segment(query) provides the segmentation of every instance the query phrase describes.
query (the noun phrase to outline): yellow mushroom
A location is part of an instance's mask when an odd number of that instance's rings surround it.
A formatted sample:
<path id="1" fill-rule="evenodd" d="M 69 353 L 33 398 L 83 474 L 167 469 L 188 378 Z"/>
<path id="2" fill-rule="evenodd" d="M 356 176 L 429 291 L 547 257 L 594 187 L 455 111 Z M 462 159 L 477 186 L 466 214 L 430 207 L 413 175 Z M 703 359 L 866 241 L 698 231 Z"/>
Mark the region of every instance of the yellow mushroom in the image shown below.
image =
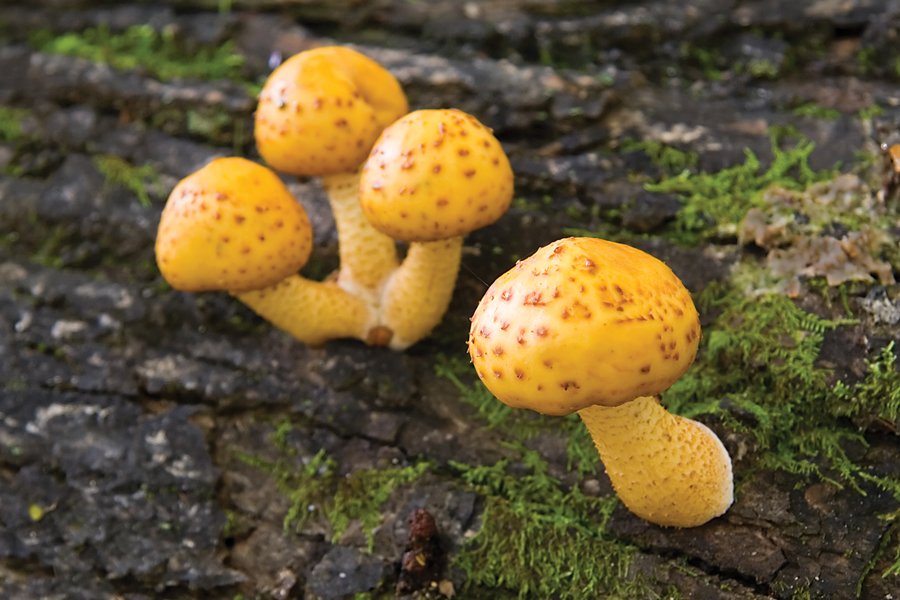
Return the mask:
<path id="1" fill-rule="evenodd" d="M 439 323 L 449 304 L 458 274 L 463 237 L 466 233 L 495 222 L 508 208 L 513 195 L 513 174 L 504 151 L 490 130 L 470 115 L 452 110 L 422 110 L 411 113 L 384 130 L 364 166 L 360 184 L 360 199 L 365 213 L 376 229 L 395 239 L 411 242 L 407 257 L 387 282 L 381 302 L 381 321 L 389 334 L 391 348 L 403 349 L 426 336 Z"/>
<path id="2" fill-rule="evenodd" d="M 242 158 L 220 158 L 184 179 L 174 188 L 163 211 L 156 241 L 156 258 L 163 276 L 175 289 L 193 292 L 218 290 L 229 291 L 262 316 L 306 343 L 319 344 L 336 337 L 365 337 L 375 317 L 367 305 L 334 283 L 319 283 L 301 277 L 296 273 L 308 260 L 312 246 L 312 228 L 303 209 L 279 178 L 263 166 Z"/>
<path id="3" fill-rule="evenodd" d="M 693 363 L 701 335 L 698 315 L 687 289 L 665 264 L 642 251 L 623 245 L 592 238 L 567 238 L 548 245 L 497 279 L 490 287 L 473 315 L 469 339 L 469 352 L 479 377 L 493 394 L 508 405 L 555 416 L 578 412 L 590 432 L 613 484 L 625 506 L 641 518 L 660 525 L 687 527 L 699 525 L 725 512 L 734 500 L 730 457 L 719 439 L 704 424 L 669 414 L 655 397 L 673 384 Z"/>
<path id="4" fill-rule="evenodd" d="M 396 267 L 398 262 L 394 240 L 372 228 L 360 211 L 358 195 L 359 169 L 383 128 L 409 111 L 407 100 L 398 82 L 380 65 L 359 53 L 343 47 L 321 47 L 294 55 L 277 68 L 270 76 L 260 94 L 255 123 L 256 143 L 261 156 L 276 170 L 296 175 L 322 176 L 334 214 L 338 233 L 341 267 L 337 278 L 339 286 L 375 304 L 384 280 Z"/>

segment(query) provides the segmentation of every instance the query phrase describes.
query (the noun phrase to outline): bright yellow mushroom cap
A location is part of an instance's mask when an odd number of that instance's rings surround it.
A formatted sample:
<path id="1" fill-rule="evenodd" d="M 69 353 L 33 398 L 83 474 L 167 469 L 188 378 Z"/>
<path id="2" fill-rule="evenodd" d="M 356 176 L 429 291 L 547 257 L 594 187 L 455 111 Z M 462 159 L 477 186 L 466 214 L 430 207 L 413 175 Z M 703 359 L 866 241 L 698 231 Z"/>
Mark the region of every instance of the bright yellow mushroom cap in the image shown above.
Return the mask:
<path id="1" fill-rule="evenodd" d="M 360 201 L 367 216 L 375 228 L 395 239 L 406 241 L 434 241 L 462 235 L 495 222 L 508 209 L 513 193 L 513 174 L 508 160 L 500 144 L 490 130 L 473 117 L 460 111 L 451 110 L 422 110 L 411 113 L 384 130 L 365 164 L 360 183 Z"/>
<path id="2" fill-rule="evenodd" d="M 692 365 L 700 339 L 700 320 L 687 289 L 663 262 L 635 248 L 594 238 L 568 238 L 549 244 L 494 281 L 473 315 L 468 348 L 479 377 L 493 394 L 508 405 L 554 415 L 568 414 L 592 405 L 617 406 L 641 396 L 655 396 L 669 387 Z"/>
<path id="3" fill-rule="evenodd" d="M 343 47 L 320 47 L 293 56 L 280 65 L 270 76 L 260 93 L 255 122 L 255 133 L 258 150 L 267 163 L 279 171 L 299 175 L 326 175 L 354 171 L 362 164 L 382 129 L 409 111 L 408 103 L 399 84 L 390 73 L 374 61 L 359 53 Z"/>
<path id="4" fill-rule="evenodd" d="M 219 158 L 179 182 L 171 194 L 163 211 L 156 241 L 157 262 L 165 279 L 176 289 L 193 292 L 212 290 L 243 291 L 259 289 L 276 283 L 298 271 L 308 260 L 312 246 L 312 228 L 304 210 L 280 179 L 270 170 L 254 162 L 240 158 Z"/>

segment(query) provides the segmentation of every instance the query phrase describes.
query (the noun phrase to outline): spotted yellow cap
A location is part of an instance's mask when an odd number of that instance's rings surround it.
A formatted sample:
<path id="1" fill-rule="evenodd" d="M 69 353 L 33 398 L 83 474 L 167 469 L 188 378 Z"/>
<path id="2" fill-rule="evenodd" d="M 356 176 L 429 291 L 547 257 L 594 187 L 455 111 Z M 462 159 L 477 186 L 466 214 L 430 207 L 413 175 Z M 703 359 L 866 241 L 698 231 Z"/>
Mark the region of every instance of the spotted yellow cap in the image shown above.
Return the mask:
<path id="1" fill-rule="evenodd" d="M 348 48 L 327 46 L 303 52 L 288 59 L 271 74 L 260 93 L 255 123 L 255 134 L 258 150 L 267 163 L 279 171 L 298 175 L 319 176 L 353 171 L 361 165 L 382 130 L 409 110 L 408 103 L 399 84 L 390 73 L 373 60 Z"/>
<path id="2" fill-rule="evenodd" d="M 406 241 L 435 241 L 462 235 L 495 222 L 508 209 L 513 193 L 513 174 L 508 160 L 500 144 L 489 129 L 472 116 L 457 110 L 422 110 L 411 113 L 384 130 L 365 163 L 360 184 L 360 198 L 364 211 L 374 227 L 395 239 Z"/>
<path id="3" fill-rule="evenodd" d="M 632 247 L 593 238 L 567 238 L 544 247 L 493 282 L 473 315 L 469 339 L 469 352 L 479 376 L 494 396 L 511 406 L 553 415 L 568 414 L 592 405 L 617 406 L 641 396 L 653 396 L 668 388 L 687 370 L 695 358 L 700 338 L 700 320 L 687 289 L 665 264 L 653 257 Z"/>
<path id="4" fill-rule="evenodd" d="M 304 210 L 282 182 L 272 171 L 254 162 L 240 158 L 220 158 L 179 182 L 171 194 L 162 214 L 156 242 L 157 263 L 165 279 L 177 290 L 194 292 L 212 290 L 243 291 L 259 289 L 273 284 L 298 271 L 308 260 L 312 246 L 312 228 Z"/>

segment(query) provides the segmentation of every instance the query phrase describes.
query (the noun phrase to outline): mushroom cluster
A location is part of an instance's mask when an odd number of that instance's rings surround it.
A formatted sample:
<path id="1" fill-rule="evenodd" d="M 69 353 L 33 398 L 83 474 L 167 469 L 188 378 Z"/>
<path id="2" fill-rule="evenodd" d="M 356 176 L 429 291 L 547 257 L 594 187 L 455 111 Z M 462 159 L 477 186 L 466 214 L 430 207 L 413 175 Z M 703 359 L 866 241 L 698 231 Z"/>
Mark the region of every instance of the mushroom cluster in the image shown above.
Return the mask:
<path id="1" fill-rule="evenodd" d="M 411 112 L 399 83 L 383 67 L 360 53 L 341 47 L 322 47 L 295 55 L 274 70 L 260 93 L 255 125 L 256 146 L 263 159 L 276 170 L 293 175 L 322 177 L 338 231 L 340 267 L 336 275 L 323 282 L 309 281 L 296 273 L 310 257 L 312 230 L 301 206 L 272 170 L 241 158 L 218 159 L 180 182 L 172 192 L 162 216 L 156 241 L 157 260 L 164 278 L 175 288 L 183 291 L 228 290 L 262 316 L 302 341 L 314 345 L 339 337 L 355 337 L 370 344 L 403 350 L 428 335 L 447 310 L 458 273 L 464 234 L 496 221 L 508 208 L 513 194 L 513 176 L 507 157 L 491 131 L 471 116 L 456 110 L 432 110 Z M 396 240 L 410 242 L 408 253 L 401 262 L 396 246 Z"/>
<path id="2" fill-rule="evenodd" d="M 340 248 L 339 273 L 320 283 L 297 274 L 312 252 L 312 229 L 304 210 L 276 174 L 260 164 L 241 158 L 219 158 L 178 183 L 163 210 L 156 243 L 157 260 L 163 276 L 174 288 L 185 291 L 227 290 L 269 321 L 306 343 L 319 345 L 332 338 L 350 337 L 401 350 L 428 336 L 447 310 L 458 273 L 464 234 L 494 222 L 510 207 L 514 178 L 508 159 L 492 132 L 472 116 L 454 109 L 409 111 L 406 99 L 396 80 L 376 62 L 346 48 L 324 47 L 295 55 L 275 70 L 260 93 L 255 129 L 258 152 L 273 168 L 293 175 L 322 176 L 335 218 Z M 702 424 L 667 413 L 657 399 L 694 361 L 700 337 L 699 317 L 681 281 L 663 263 L 633 248 L 596 239 L 569 238 L 546 246 L 495 281 L 473 315 L 468 349 L 480 378 L 502 402 L 553 416 L 578 412 L 590 431 L 613 484 L 625 505 L 640 517 L 662 525 L 685 527 L 701 524 L 727 510 L 734 497 L 730 458 L 720 440 Z M 400 261 L 395 241 L 409 242 L 407 255 Z"/>
<path id="3" fill-rule="evenodd" d="M 468 346 L 478 376 L 496 397 L 513 408 L 528 408 L 547 415 L 579 414 L 592 437 L 611 480 L 624 505 L 641 518 L 660 525 L 686 527 L 699 525 L 725 512 L 733 501 L 732 460 L 718 437 L 703 424 L 668 413 L 659 403 L 658 395 L 685 373 L 695 358 L 701 333 L 698 314 L 686 288 L 664 263 L 632 247 L 594 238 L 567 238 L 542 248 L 496 280 L 489 288 L 473 315 Z"/>

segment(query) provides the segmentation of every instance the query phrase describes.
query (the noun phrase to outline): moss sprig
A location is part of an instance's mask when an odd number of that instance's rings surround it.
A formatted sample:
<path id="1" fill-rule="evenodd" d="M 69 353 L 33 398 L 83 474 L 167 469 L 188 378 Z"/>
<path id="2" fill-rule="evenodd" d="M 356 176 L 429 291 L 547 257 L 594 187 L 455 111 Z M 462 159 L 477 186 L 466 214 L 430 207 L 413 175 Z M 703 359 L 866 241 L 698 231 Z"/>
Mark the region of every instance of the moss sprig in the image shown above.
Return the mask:
<path id="1" fill-rule="evenodd" d="M 469 362 L 460 357 L 439 356 L 435 366 L 435 373 L 451 382 L 460 393 L 460 399 L 476 409 L 476 417 L 484 422 L 486 428 L 502 431 L 508 439 L 522 441 L 543 434 L 550 433 L 565 435 L 568 459 L 567 466 L 569 470 L 575 470 L 580 478 L 594 475 L 600 459 L 593 442 L 583 423 L 576 413 L 563 417 L 550 417 L 529 411 L 515 410 L 495 398 L 480 380 L 476 378 Z"/>
<path id="2" fill-rule="evenodd" d="M 815 147 L 814 143 L 789 129 L 772 129 L 770 140 L 773 159 L 768 169 L 762 170 L 759 158 L 749 148 L 745 148 L 745 162 L 713 173 L 700 172 L 696 173 L 686 169 L 673 176 L 664 176 L 659 182 L 644 184 L 648 191 L 678 194 L 683 204 L 674 221 L 663 234 L 682 246 L 695 246 L 708 238 L 718 236 L 735 236 L 739 225 L 750 208 L 765 208 L 762 193 L 774 183 L 788 190 L 802 190 L 814 183 L 834 177 L 835 170 L 814 171 L 809 164 L 809 157 Z M 795 139 L 793 147 L 782 147 L 787 139 Z"/>
<path id="3" fill-rule="evenodd" d="M 165 193 L 160 176 L 152 165 L 148 164 L 138 167 L 119 157 L 111 155 L 95 155 L 92 160 L 94 165 L 105 176 L 104 193 L 115 186 L 121 186 L 135 194 L 143 207 L 148 208 L 152 205 L 147 189 L 149 185 L 153 185 L 158 196 L 162 197 Z"/>
<path id="4" fill-rule="evenodd" d="M 321 449 L 300 467 L 285 458 L 270 461 L 244 453 L 236 453 L 236 457 L 243 462 L 271 475 L 280 491 L 289 501 L 289 508 L 283 520 L 284 532 L 295 531 L 300 532 L 305 524 L 317 513 L 321 513 L 332 526 L 332 542 L 336 542 L 346 532 L 353 520 L 359 520 L 366 538 L 369 552 L 373 550 L 375 529 L 381 525 L 383 518 L 381 507 L 394 489 L 417 479 L 433 467 L 430 461 L 421 461 L 407 467 L 382 469 L 372 468 L 353 471 L 346 477 L 340 477 L 337 473 L 337 462 Z M 284 451 L 285 424 L 283 420 L 273 436 L 273 441 Z"/>
<path id="5" fill-rule="evenodd" d="M 862 417 L 868 420 L 879 419 L 896 432 L 900 421 L 900 372 L 897 368 L 894 350 L 895 343 L 891 342 L 882 349 L 875 359 L 867 361 L 867 372 L 864 380 L 856 385 L 849 386 L 840 381 L 835 385 L 833 410 L 836 415 L 850 417 Z"/>
<path id="6" fill-rule="evenodd" d="M 567 491 L 548 472 L 548 465 L 536 452 L 511 443 L 521 454 L 523 464 L 530 472 L 522 477 L 507 474 L 509 460 L 504 460 L 490 466 L 472 466 L 455 462 L 451 464 L 470 488 L 486 497 L 481 530 L 465 543 L 454 564 L 467 572 L 467 592 L 477 587 L 492 589 L 492 594 L 506 592 L 520 599 L 535 597 L 569 600 L 586 600 L 598 597 L 631 598 L 647 595 L 649 587 L 646 581 L 628 576 L 630 564 L 637 550 L 605 533 L 605 525 L 618 501 L 615 497 L 601 498 L 586 496 L 576 486 Z"/>
<path id="7" fill-rule="evenodd" d="M 131 70 L 141 66 L 146 68 L 158 78 L 164 80 L 176 78 L 219 79 L 243 80 L 242 71 L 244 60 L 242 56 L 235 53 L 233 42 L 229 41 L 217 47 L 202 47 L 193 52 L 188 51 L 179 44 L 173 31 L 167 28 L 158 33 L 149 25 L 134 26 L 119 34 L 113 34 L 107 25 L 102 25 L 80 32 L 69 32 L 57 37 L 47 30 L 41 30 L 32 34 L 29 40 L 31 45 L 42 52 L 77 56 L 97 62 L 107 63 L 117 70 Z"/>
<path id="8" fill-rule="evenodd" d="M 664 177 L 679 175 L 686 170 L 696 166 L 698 159 L 698 154 L 694 152 L 688 152 L 680 150 L 662 142 L 653 140 L 646 140 L 642 141 L 627 141 L 622 144 L 620 151 L 625 152 L 637 150 L 643 150 Z"/>
<path id="9" fill-rule="evenodd" d="M 11 142 L 17 142 L 21 141 L 23 137 L 21 127 L 21 122 L 32 114 L 26 109 L 15 108 L 0 106 L 0 141 Z"/>
<path id="10" fill-rule="evenodd" d="M 896 419 L 900 410 L 900 392 L 896 391 L 900 376 L 895 368 L 892 350 L 887 349 L 874 361 L 864 382 L 855 385 L 829 384 L 830 371 L 816 364 L 825 331 L 858 322 L 851 320 L 826 320 L 802 310 L 789 298 L 775 294 L 760 298 L 745 297 L 739 291 L 720 287 L 698 297 L 697 303 L 701 310 L 721 310 L 720 314 L 705 330 L 700 355 L 691 370 L 662 395 L 671 412 L 693 417 L 703 414 L 717 414 L 732 430 L 750 433 L 755 437 L 760 453 L 755 469 L 770 469 L 819 478 L 838 487 L 848 486 L 863 494 L 863 481 L 892 492 L 900 502 L 900 482 L 871 474 L 848 456 L 847 449 L 850 445 L 868 446 L 865 437 L 846 417 L 865 415 L 870 418 Z M 739 419 L 734 411 L 721 409 L 724 400 L 746 416 Z M 742 472 L 739 477 L 749 478 L 753 472 Z"/>

